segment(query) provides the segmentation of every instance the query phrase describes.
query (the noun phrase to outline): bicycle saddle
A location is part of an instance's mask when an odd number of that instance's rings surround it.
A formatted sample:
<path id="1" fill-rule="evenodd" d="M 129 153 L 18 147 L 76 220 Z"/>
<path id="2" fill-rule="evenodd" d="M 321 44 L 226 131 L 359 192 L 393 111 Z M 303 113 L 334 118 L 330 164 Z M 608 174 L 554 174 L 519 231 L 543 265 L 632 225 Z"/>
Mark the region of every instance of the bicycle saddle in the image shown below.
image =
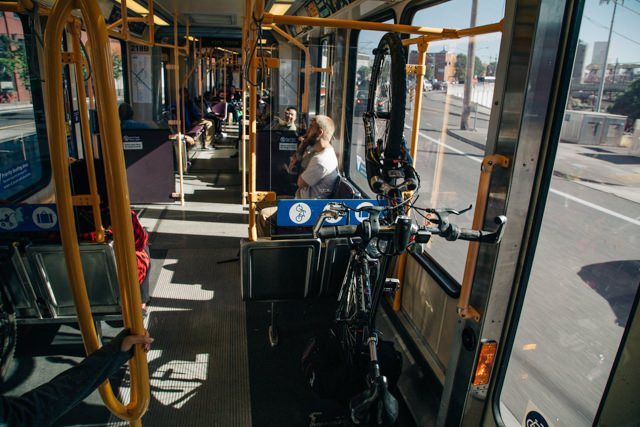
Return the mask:
<path id="1" fill-rule="evenodd" d="M 389 392 L 386 377 L 380 375 L 376 380 L 368 389 L 352 398 L 350 402 L 350 412 L 352 420 L 355 424 L 371 424 L 376 425 L 389 424 L 393 424 L 398 416 L 399 408 L 397 399 Z"/>

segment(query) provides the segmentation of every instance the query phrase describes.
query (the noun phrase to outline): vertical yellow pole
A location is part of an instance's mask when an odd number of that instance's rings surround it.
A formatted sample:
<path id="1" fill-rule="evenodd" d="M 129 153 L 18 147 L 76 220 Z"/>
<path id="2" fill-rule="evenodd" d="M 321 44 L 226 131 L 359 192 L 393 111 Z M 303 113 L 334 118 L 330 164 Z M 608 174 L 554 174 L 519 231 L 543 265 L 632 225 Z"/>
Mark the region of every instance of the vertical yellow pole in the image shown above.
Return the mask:
<path id="1" fill-rule="evenodd" d="M 246 133 L 246 124 L 248 107 L 246 103 L 248 99 L 247 94 L 248 87 L 244 72 L 241 73 L 242 90 L 242 117 L 240 121 L 241 131 L 241 140 L 239 146 L 240 150 L 242 177 L 242 202 L 243 206 L 246 206 L 248 202 L 247 191 L 247 163 L 246 152 L 248 135 Z M 242 50 L 241 67 L 245 67 L 245 62 L 248 58 L 248 37 L 251 9 L 252 4 L 251 0 L 245 0 L 245 13 L 243 21 L 242 36 Z"/>
<path id="2" fill-rule="evenodd" d="M 257 66 L 255 58 L 253 56 L 249 65 L 250 95 L 250 109 L 249 113 L 250 117 L 249 150 L 249 240 L 253 241 L 257 240 L 256 217 L 255 219 L 256 207 L 255 203 L 256 201 L 256 109 L 257 105 L 256 94 L 257 96 L 255 83 L 257 76 Z M 255 33 L 252 31 L 249 43 L 255 43 Z"/>
<path id="3" fill-rule="evenodd" d="M 91 140 L 88 112 L 87 107 L 83 71 L 83 65 L 82 52 L 79 39 L 81 30 L 79 20 L 74 20 L 69 29 L 71 34 L 74 62 L 74 68 L 77 86 L 82 138 L 82 140 L 87 168 L 89 185 L 91 196 L 90 204 L 92 208 L 93 215 L 96 234 L 96 241 L 100 243 L 104 242 L 105 236 L 101 218 L 100 207 L 100 202 L 98 194 L 95 175 L 94 158 Z"/>
<path id="4" fill-rule="evenodd" d="M 90 52 L 96 84 L 96 97 L 98 101 L 100 131 L 102 138 L 111 215 L 124 322 L 134 334 L 145 334 L 140 307 L 140 298 L 134 242 L 122 143 L 119 126 L 112 125 L 119 123 L 112 66 L 106 26 L 100 9 L 94 0 L 76 0 L 56 3 L 51 13 L 45 30 L 44 59 L 46 81 L 45 104 L 51 161 L 62 242 L 68 274 L 81 332 L 88 353 L 94 352 L 99 345 L 90 309 L 79 252 L 70 186 L 66 140 L 64 109 L 62 97 L 62 66 L 61 45 L 62 33 L 74 7 L 80 9 L 88 29 L 87 35 L 92 48 Z M 131 421 L 139 419 L 147 409 L 149 401 L 149 380 L 145 354 L 140 346 L 135 346 L 134 357 L 130 362 L 131 374 L 131 401 L 126 407 L 116 399 L 108 381 L 100 386 L 100 392 L 106 406 L 120 418 Z M 85 84 L 81 78 L 80 85 Z"/>
<path id="5" fill-rule="evenodd" d="M 180 204 L 184 207 L 183 156 L 183 135 L 185 135 L 184 126 L 185 121 L 183 117 L 184 111 L 183 101 L 180 97 L 179 59 L 177 18 L 177 14 L 174 13 L 174 57 L 175 65 L 174 65 L 176 106 L 176 115 L 178 122 L 178 159 Z"/>
<path id="6" fill-rule="evenodd" d="M 415 69 L 416 77 L 416 92 L 414 105 L 414 109 L 412 133 L 410 151 L 414 167 L 415 167 L 418 145 L 418 140 L 420 125 L 423 88 L 424 77 L 426 65 L 426 54 L 428 45 L 423 36 L 418 43 L 418 50 L 419 54 L 418 65 Z M 396 311 L 400 310 L 401 306 L 402 288 L 404 284 L 404 277 L 407 253 L 406 252 L 398 258 L 398 278 L 400 282 L 400 287 L 394 296 L 393 309 Z M 405 196 L 410 197 L 410 194 Z M 410 64 L 408 67 L 412 67 Z"/>

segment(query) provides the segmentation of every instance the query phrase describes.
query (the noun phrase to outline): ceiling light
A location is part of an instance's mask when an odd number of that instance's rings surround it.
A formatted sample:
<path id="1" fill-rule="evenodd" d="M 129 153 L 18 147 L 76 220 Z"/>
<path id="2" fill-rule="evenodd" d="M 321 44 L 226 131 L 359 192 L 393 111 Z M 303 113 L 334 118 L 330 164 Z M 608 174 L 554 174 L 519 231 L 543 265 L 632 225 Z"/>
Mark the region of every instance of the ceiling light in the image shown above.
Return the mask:
<path id="1" fill-rule="evenodd" d="M 291 5 L 292 4 L 284 3 L 274 3 L 271 7 L 268 13 L 269 13 L 273 15 L 283 15 L 287 12 Z"/>
<path id="2" fill-rule="evenodd" d="M 147 8 L 139 4 L 133 0 L 127 0 L 127 9 L 131 11 L 140 15 L 144 15 L 145 16 L 149 14 L 149 12 Z M 171 25 L 160 17 L 154 14 L 154 23 L 157 25 L 166 26 Z M 121 4 L 123 0 L 115 0 Z"/>

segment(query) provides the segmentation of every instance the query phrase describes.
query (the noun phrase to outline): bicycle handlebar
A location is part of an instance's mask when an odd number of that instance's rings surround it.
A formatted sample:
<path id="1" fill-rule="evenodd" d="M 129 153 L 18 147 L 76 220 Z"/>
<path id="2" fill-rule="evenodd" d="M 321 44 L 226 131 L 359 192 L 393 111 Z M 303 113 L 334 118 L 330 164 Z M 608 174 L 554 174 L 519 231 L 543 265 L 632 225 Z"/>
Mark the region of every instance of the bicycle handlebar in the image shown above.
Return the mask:
<path id="1" fill-rule="evenodd" d="M 328 209 L 322 212 L 313 229 L 313 237 L 322 239 L 338 237 L 361 238 L 364 242 L 368 242 L 375 237 L 391 237 L 396 253 L 401 253 L 408 247 L 412 240 L 418 243 L 427 243 L 433 235 L 438 235 L 449 241 L 461 240 L 476 241 L 495 244 L 500 242 L 507 219 L 504 215 L 497 216 L 494 221 L 497 226 L 496 231 L 476 230 L 459 227 L 448 220 L 449 215 L 453 214 L 458 215 L 465 212 L 472 207 L 459 211 L 448 209 L 426 209 L 427 212 L 435 215 L 433 222 L 436 226 L 425 226 L 419 227 L 412 223 L 411 217 L 399 216 L 394 224 L 387 226 L 379 226 L 379 216 L 388 207 L 374 206 L 365 206 L 355 210 L 356 212 L 367 211 L 370 216 L 358 225 L 329 226 L 323 227 L 324 221 L 328 218 L 337 218 L 345 215 L 349 208 L 340 203 L 330 203 Z"/>

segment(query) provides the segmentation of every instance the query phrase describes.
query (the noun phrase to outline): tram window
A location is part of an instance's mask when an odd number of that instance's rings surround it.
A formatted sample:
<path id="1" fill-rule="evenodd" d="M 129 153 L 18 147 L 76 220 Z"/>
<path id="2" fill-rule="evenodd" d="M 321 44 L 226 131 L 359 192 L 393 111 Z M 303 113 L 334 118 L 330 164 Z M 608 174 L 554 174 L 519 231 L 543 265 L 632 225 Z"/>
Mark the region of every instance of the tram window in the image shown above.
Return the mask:
<path id="1" fill-rule="evenodd" d="M 4 66 L 0 74 L 0 198 L 15 201 L 21 201 L 47 184 L 50 179 L 49 153 L 46 134 L 43 126 L 36 127 L 36 121 L 44 122 L 44 111 L 39 73 L 30 74 L 30 68 L 38 69 L 38 57 L 34 49 L 38 46 L 26 24 L 27 19 L 22 22 L 19 15 L 9 12 L 0 13 L 0 57 Z"/>
<path id="2" fill-rule="evenodd" d="M 327 98 L 329 78 L 330 74 L 323 72 L 319 74 L 319 89 L 318 110 L 318 114 L 326 115 L 327 111 Z M 329 58 L 329 45 L 328 40 L 324 39 L 321 43 L 320 50 L 320 68 L 328 68 L 330 63 Z"/>
<path id="3" fill-rule="evenodd" d="M 472 81 L 471 104 L 471 115 L 466 119 L 467 130 L 461 131 L 461 115 L 465 86 L 464 81 L 468 51 L 468 38 L 430 43 L 427 50 L 426 69 L 416 163 L 416 167 L 422 181 L 417 206 L 444 207 L 463 209 L 475 202 L 480 170 L 479 165 L 484 155 L 487 131 L 492 104 L 494 82 L 476 80 Z M 455 0 L 417 11 L 413 17 L 411 25 L 423 27 L 450 28 L 469 28 L 471 20 L 471 0 Z M 462 241 L 450 242 L 434 238 L 425 252 L 431 257 L 456 280 L 461 283 L 463 275 L 468 244 Z M 501 33 L 494 33 L 475 37 L 474 76 L 494 76 L 500 45 Z M 499 22 L 504 16 L 505 5 L 504 0 L 479 2 L 476 26 Z M 412 108 L 415 94 L 416 75 L 407 75 L 409 104 Z M 470 227 L 473 219 L 473 209 L 455 219 L 461 227 Z M 409 47 L 408 63 L 418 63 L 418 47 L 414 44 Z M 406 123 L 411 127 L 413 119 L 413 107 L 406 117 Z M 406 131 L 406 138 L 410 141 L 410 130 Z"/>
<path id="4" fill-rule="evenodd" d="M 638 180 L 627 179 L 640 165 L 638 110 L 624 100 L 640 94 L 640 81 L 638 75 L 624 66 L 637 68 L 640 61 L 638 15 L 639 8 L 615 7 L 615 2 L 585 2 L 566 108 L 539 237 L 519 321 L 499 399 L 502 418 L 509 427 L 523 425 L 526 414 L 533 408 L 556 426 L 596 425 L 595 418 L 638 290 L 640 237 Z M 576 123 L 600 122 L 598 133 Z M 599 91 L 605 57 L 607 62 L 603 96 Z M 612 39 L 606 54 L 608 36 Z"/>
<path id="5" fill-rule="evenodd" d="M 356 54 L 350 56 L 356 58 L 356 64 L 354 76 L 355 82 L 354 86 L 355 90 L 353 100 L 351 138 L 351 154 L 349 157 L 349 178 L 365 193 L 372 193 L 368 185 L 365 162 L 364 133 L 364 127 L 362 118 L 362 114 L 366 109 L 368 97 L 368 90 L 374 56 L 373 51 L 378 46 L 380 39 L 384 36 L 385 32 L 364 30 L 359 32 L 357 41 Z M 387 24 L 391 24 L 395 22 L 390 19 L 383 22 Z M 360 105 L 364 105 L 361 109 Z"/>

